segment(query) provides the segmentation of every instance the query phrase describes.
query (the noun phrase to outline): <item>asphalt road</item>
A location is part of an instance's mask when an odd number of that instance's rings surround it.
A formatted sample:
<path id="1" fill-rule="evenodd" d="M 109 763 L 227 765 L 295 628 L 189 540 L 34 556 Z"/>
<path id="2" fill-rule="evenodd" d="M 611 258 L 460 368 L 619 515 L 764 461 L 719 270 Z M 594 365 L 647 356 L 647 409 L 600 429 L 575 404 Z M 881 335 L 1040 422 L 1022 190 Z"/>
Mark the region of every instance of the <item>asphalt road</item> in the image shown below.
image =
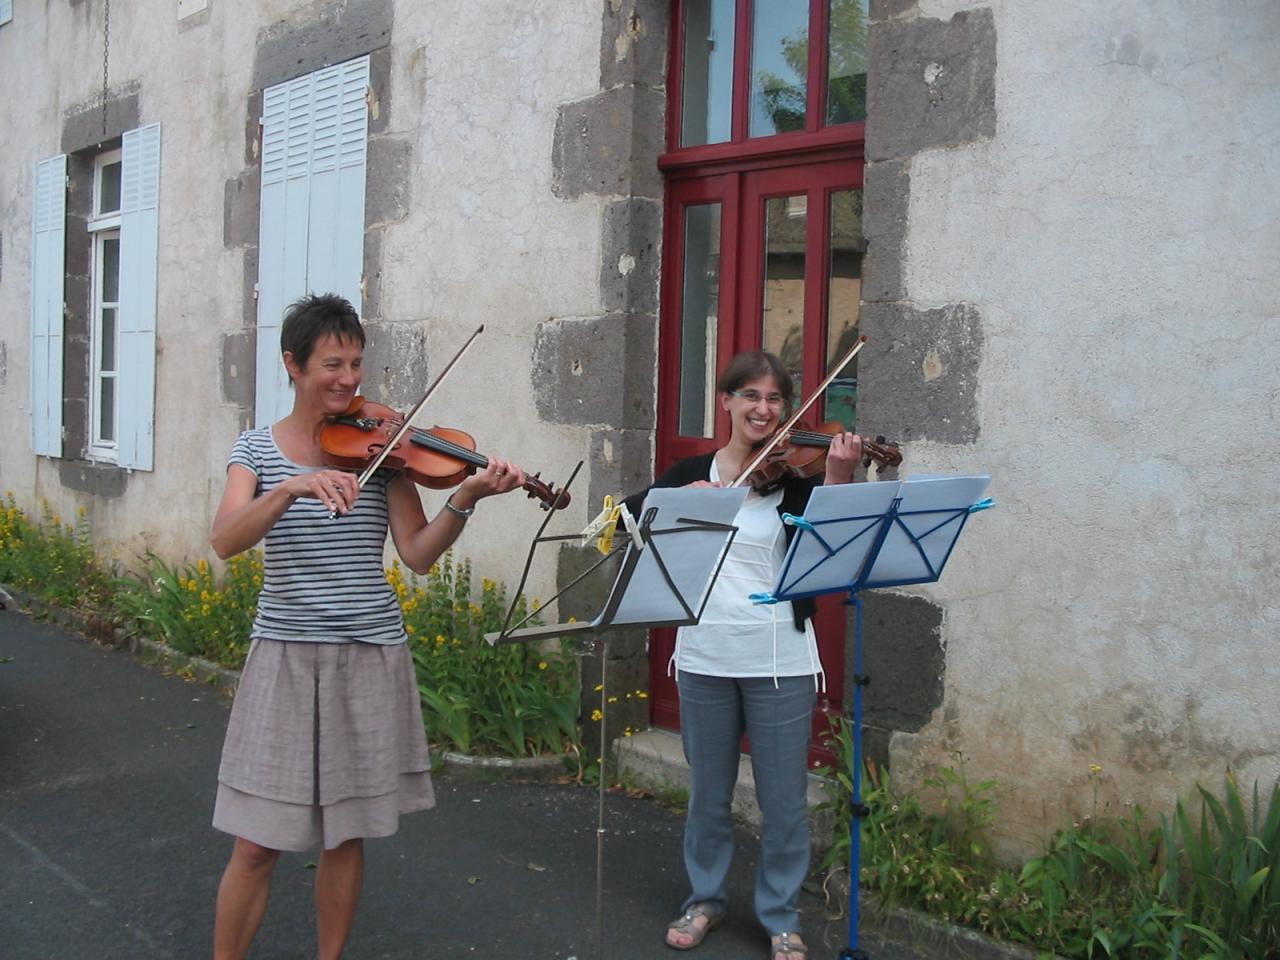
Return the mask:
<path id="1" fill-rule="evenodd" d="M 0 960 L 199 958 L 209 956 L 215 892 L 231 841 L 210 827 L 217 766 L 229 704 L 210 690 L 144 665 L 127 655 L 12 610 L 0 611 Z M 451 957 L 595 958 L 597 793 L 577 785 L 489 782 L 445 774 L 437 777 L 438 808 L 404 818 L 397 836 L 367 843 L 366 884 L 347 958 L 402 960 Z M 678 955 L 661 944 L 665 924 L 677 911 L 686 886 L 680 861 L 681 818 L 655 802 L 609 793 L 605 802 L 603 958 L 672 958 Z M 285 854 L 277 867 L 271 905 L 250 957 L 277 960 L 314 957 L 311 855 Z M 743 831 L 731 880 L 732 916 L 693 954 L 700 960 L 767 957 L 767 939 L 749 911 L 756 842 Z M 824 904 L 805 895 L 805 928 L 814 958 L 837 957 L 849 938 L 847 920 L 824 921 Z M 907 960 L 921 953 L 863 932 L 861 946 L 877 960 Z"/>

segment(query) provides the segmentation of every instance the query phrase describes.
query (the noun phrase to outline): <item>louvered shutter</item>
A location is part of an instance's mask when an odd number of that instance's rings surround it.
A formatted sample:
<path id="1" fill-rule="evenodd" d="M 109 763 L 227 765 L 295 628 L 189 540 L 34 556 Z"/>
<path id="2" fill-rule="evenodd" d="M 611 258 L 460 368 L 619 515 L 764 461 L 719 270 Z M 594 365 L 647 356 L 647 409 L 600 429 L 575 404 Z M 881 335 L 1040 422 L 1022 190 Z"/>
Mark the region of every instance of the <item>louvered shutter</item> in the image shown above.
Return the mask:
<path id="1" fill-rule="evenodd" d="M 64 292 L 66 220 L 66 155 L 59 155 L 38 163 L 35 172 L 32 239 L 31 362 L 30 398 L 32 423 L 32 447 L 36 454 L 57 457 L 62 455 L 63 316 Z"/>
<path id="2" fill-rule="evenodd" d="M 261 212 L 260 231 L 255 420 L 260 427 L 282 418 L 292 410 L 292 395 L 280 356 L 280 324 L 287 305 L 308 293 L 338 292 L 361 311 L 360 281 L 363 268 L 363 254 L 369 61 L 368 56 L 317 71 L 264 91 Z"/>
<path id="3" fill-rule="evenodd" d="M 117 462 L 119 466 L 142 470 L 153 470 L 155 389 L 158 235 L 158 197 L 160 173 L 160 126 L 153 124 L 124 133 L 122 146 L 121 195 Z"/>

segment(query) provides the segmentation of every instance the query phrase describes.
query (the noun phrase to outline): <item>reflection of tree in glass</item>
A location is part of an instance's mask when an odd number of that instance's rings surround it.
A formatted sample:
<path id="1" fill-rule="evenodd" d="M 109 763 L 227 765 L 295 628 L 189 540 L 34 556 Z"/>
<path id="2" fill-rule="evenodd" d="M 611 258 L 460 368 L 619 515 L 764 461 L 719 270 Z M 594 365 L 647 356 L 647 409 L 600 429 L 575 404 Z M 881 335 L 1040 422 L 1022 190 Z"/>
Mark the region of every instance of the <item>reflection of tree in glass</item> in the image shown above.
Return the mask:
<path id="1" fill-rule="evenodd" d="M 866 119 L 866 67 L 867 57 L 865 0 L 831 0 L 829 27 L 829 56 L 826 124 L 843 123 Z M 785 78 L 766 70 L 758 71 L 757 78 L 763 107 L 778 133 L 799 130 L 804 128 L 808 53 L 808 31 L 804 29 L 782 40 L 782 54 L 792 77 Z"/>

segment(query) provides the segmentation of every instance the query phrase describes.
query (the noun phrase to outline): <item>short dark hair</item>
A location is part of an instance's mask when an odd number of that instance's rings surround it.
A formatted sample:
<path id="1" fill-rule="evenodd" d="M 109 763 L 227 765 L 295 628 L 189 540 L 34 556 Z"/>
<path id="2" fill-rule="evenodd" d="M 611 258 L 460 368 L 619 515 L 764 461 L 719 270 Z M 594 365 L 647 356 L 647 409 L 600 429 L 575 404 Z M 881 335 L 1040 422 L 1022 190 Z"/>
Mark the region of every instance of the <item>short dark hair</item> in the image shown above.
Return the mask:
<path id="1" fill-rule="evenodd" d="M 354 340 L 364 347 L 366 340 L 364 331 L 356 311 L 350 302 L 343 297 L 331 294 L 313 294 L 300 298 L 289 306 L 284 315 L 281 332 L 281 351 L 292 355 L 299 368 L 305 368 L 317 342 L 326 335 L 332 335 L 340 341 Z"/>
<path id="2" fill-rule="evenodd" d="M 780 358 L 769 352 L 757 350 L 740 353 L 731 359 L 719 376 L 716 386 L 718 391 L 725 393 L 731 393 L 737 390 L 746 382 L 765 376 L 772 376 L 776 383 L 786 406 L 789 408 L 793 392 L 793 385 L 790 375 Z"/>

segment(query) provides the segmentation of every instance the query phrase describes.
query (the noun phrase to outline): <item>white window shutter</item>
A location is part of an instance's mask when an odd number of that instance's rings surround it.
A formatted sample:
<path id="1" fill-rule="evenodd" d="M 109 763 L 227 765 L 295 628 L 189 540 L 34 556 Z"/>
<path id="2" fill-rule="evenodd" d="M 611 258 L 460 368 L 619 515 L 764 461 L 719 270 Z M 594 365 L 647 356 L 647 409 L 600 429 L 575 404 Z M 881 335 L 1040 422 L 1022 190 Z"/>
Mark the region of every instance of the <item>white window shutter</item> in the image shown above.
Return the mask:
<path id="1" fill-rule="evenodd" d="M 279 337 L 283 313 L 290 303 L 310 293 L 338 292 L 361 311 L 360 280 L 363 270 L 363 254 L 369 60 L 366 56 L 264 90 L 257 335 L 255 423 L 262 427 L 290 413 L 294 399 L 281 361 Z"/>
<path id="2" fill-rule="evenodd" d="M 66 155 L 60 155 L 38 162 L 35 173 L 32 242 L 31 359 L 30 399 L 32 422 L 32 446 L 35 454 L 55 457 L 62 456 L 63 323 L 66 221 Z"/>
<path id="3" fill-rule="evenodd" d="M 141 470 L 153 470 L 155 387 L 158 239 L 158 198 L 160 175 L 160 124 L 153 124 L 124 133 L 122 146 L 118 387 L 118 466 Z"/>

